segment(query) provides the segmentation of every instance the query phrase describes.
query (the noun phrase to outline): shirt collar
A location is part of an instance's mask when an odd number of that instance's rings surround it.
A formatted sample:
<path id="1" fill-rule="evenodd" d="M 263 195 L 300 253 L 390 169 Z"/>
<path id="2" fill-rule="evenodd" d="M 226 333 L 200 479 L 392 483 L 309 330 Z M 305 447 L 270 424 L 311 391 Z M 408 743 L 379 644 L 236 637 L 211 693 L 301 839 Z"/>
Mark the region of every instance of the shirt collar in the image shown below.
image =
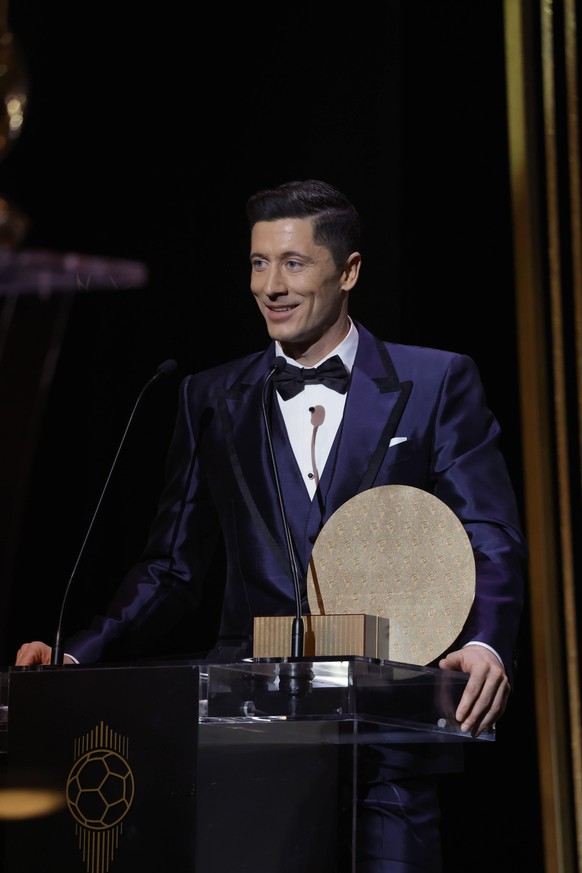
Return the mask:
<path id="1" fill-rule="evenodd" d="M 358 343 L 358 332 L 351 318 L 348 316 L 350 324 L 350 328 L 347 335 L 337 347 L 331 351 L 322 359 L 312 366 L 318 366 L 326 360 L 334 355 L 339 355 L 348 372 L 351 373 L 355 359 Z M 301 366 L 297 361 L 284 354 L 278 341 L 276 341 L 276 354 L 285 358 L 287 362 L 296 366 Z"/>

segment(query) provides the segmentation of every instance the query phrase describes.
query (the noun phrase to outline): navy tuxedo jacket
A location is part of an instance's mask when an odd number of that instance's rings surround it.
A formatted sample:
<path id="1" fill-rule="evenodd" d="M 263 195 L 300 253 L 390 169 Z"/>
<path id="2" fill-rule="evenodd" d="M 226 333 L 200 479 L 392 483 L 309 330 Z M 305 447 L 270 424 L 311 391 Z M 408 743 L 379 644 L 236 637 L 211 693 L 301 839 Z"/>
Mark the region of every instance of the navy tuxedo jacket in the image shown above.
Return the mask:
<path id="1" fill-rule="evenodd" d="M 270 386 L 265 395 L 271 411 L 273 442 L 284 499 L 301 573 L 305 579 L 312 546 L 323 525 L 342 504 L 363 490 L 395 482 L 427 490 L 448 505 L 463 523 L 475 552 L 477 574 L 475 602 L 455 648 L 472 639 L 488 643 L 500 654 L 510 675 L 522 607 L 526 550 L 514 493 L 498 443 L 500 427 L 487 405 L 482 383 L 474 362 L 466 356 L 439 350 L 382 342 L 357 323 L 359 342 L 346 400 L 344 419 L 321 477 L 319 498 L 309 499 Z M 169 624 L 200 600 L 203 584 L 221 549 L 226 559 L 226 577 L 219 636 L 233 642 L 249 640 L 255 615 L 295 615 L 294 589 L 262 412 L 264 383 L 274 364 L 276 346 L 272 342 L 268 349 L 185 378 L 181 384 L 179 408 L 166 464 L 166 482 L 143 557 L 126 577 L 104 616 L 97 616 L 90 627 L 66 642 L 66 649 L 84 663 L 105 659 L 108 645 L 144 627 Z M 406 438 L 390 447 L 392 437 Z"/>

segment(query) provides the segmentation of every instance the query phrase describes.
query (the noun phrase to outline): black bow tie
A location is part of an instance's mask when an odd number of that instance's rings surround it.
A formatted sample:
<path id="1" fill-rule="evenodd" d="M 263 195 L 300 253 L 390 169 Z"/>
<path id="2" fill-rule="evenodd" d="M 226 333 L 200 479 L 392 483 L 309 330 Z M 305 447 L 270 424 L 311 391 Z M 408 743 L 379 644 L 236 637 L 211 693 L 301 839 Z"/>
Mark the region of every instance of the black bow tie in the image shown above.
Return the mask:
<path id="1" fill-rule="evenodd" d="M 284 370 L 275 372 L 273 379 L 277 390 L 284 401 L 297 395 L 304 389 L 305 385 L 317 383 L 322 384 L 342 394 L 347 393 L 348 373 L 339 356 L 335 355 L 322 363 L 318 368 L 302 368 L 287 364 Z"/>

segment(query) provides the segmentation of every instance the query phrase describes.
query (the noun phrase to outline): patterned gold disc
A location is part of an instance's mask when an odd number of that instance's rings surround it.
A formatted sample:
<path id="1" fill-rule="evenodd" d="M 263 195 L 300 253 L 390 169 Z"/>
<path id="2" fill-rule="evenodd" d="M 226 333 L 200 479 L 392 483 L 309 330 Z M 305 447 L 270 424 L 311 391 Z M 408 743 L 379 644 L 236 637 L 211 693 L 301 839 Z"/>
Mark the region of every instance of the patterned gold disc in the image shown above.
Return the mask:
<path id="1" fill-rule="evenodd" d="M 314 546 L 307 581 L 308 598 L 312 614 L 370 614 L 389 619 L 389 660 L 421 665 L 430 663 L 452 644 L 464 625 L 475 596 L 475 561 L 469 538 L 459 519 L 447 505 L 433 495 L 411 486 L 385 485 L 358 494 L 338 509 L 323 527 Z"/>

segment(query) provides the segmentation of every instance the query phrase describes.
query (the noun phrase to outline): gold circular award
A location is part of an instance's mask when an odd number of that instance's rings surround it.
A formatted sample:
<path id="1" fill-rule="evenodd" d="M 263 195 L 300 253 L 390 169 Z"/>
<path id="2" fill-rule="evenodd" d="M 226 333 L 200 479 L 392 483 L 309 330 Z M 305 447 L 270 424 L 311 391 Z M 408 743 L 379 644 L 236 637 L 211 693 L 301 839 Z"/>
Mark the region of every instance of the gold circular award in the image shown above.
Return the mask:
<path id="1" fill-rule="evenodd" d="M 475 561 L 469 538 L 459 519 L 449 507 L 433 495 L 416 487 L 401 485 L 386 485 L 370 489 L 351 498 L 332 515 L 321 531 L 313 548 L 307 580 L 308 600 L 312 614 L 368 614 L 389 619 L 389 660 L 425 665 L 431 662 L 452 644 L 464 625 L 475 596 Z"/>

